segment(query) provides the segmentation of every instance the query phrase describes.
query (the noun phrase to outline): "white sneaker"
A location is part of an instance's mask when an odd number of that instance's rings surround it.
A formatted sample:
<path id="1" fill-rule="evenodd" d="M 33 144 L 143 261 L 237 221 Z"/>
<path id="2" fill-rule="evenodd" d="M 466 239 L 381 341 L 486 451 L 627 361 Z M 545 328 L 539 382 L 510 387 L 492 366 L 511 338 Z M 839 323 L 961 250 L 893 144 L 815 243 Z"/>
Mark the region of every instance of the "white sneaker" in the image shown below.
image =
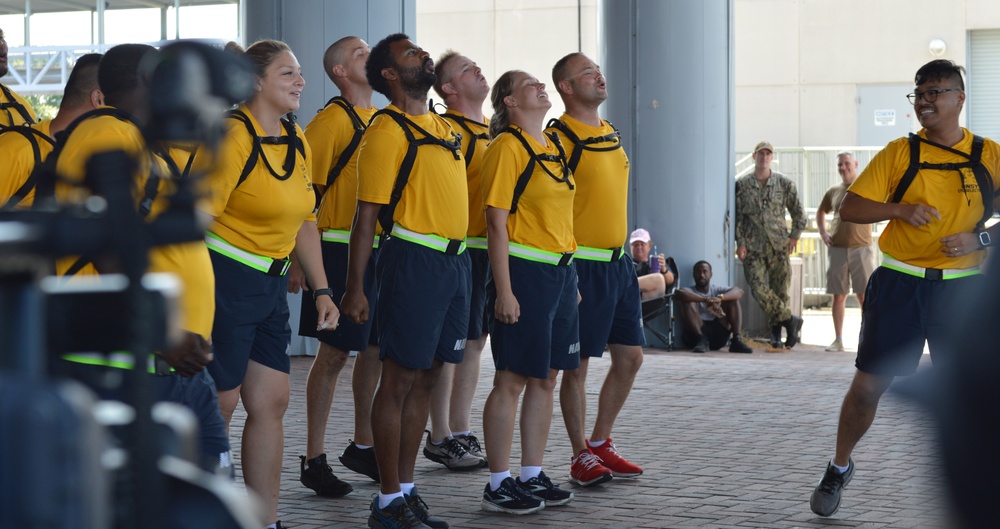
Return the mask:
<path id="1" fill-rule="evenodd" d="M 828 352 L 842 352 L 845 350 L 842 342 L 840 339 L 836 339 L 830 346 L 825 349 Z"/>

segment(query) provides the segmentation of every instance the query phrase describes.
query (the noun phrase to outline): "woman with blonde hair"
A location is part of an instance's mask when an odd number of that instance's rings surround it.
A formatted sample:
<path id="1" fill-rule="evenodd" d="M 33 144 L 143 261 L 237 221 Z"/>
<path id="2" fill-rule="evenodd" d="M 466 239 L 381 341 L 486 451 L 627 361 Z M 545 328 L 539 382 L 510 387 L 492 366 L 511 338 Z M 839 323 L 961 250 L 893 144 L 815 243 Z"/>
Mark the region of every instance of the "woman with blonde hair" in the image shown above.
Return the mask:
<path id="1" fill-rule="evenodd" d="M 277 511 L 283 451 L 283 416 L 288 404 L 290 360 L 288 354 L 290 339 L 286 294 L 290 252 L 294 252 L 311 286 L 319 317 L 316 325 L 322 330 L 336 327 L 339 316 L 322 267 L 319 237 L 314 217 L 315 197 L 306 162 L 310 152 L 302 131 L 287 115 L 299 108 L 301 92 L 305 84 L 297 59 L 285 42 L 264 39 L 251 45 L 243 52 L 256 69 L 254 96 L 228 114 L 228 131 L 213 169 L 207 177 L 211 193 L 207 212 L 215 218 L 206 236 L 216 278 L 216 313 L 212 336 L 215 358 L 208 368 L 216 381 L 222 413 L 228 425 L 241 398 L 247 415 L 242 435 L 241 454 L 244 483 L 262 499 L 270 528 L 280 528 Z"/>
<path id="2" fill-rule="evenodd" d="M 486 511 L 526 514 L 571 501 L 574 495 L 555 486 L 542 470 L 542 460 L 552 418 L 554 387 L 558 371 L 579 367 L 579 345 L 577 276 L 571 264 L 576 245 L 573 233 L 574 183 L 558 138 L 543 134 L 544 117 L 551 106 L 544 84 L 526 72 L 515 70 L 504 73 L 494 85 L 490 97 L 495 112 L 490 122 L 491 143 L 486 151 L 483 166 L 488 248 L 494 283 L 486 308 L 493 307 L 494 317 L 490 331 L 496 371 L 495 383 L 484 408 L 484 432 L 491 475 L 480 506 Z M 511 479 L 510 456 L 517 405 L 524 392 L 521 417 L 521 470 L 519 478 Z"/>

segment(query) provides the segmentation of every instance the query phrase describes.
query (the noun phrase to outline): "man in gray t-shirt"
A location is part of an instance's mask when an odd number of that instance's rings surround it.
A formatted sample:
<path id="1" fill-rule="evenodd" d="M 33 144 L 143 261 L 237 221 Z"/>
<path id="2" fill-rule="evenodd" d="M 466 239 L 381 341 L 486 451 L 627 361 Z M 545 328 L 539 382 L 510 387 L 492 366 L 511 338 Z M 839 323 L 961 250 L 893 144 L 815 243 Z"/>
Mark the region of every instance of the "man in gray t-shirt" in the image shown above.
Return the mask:
<path id="1" fill-rule="evenodd" d="M 743 342 L 741 336 L 742 314 L 739 302 L 744 292 L 739 287 L 719 286 L 711 283 L 712 271 L 711 265 L 705 261 L 698 261 L 693 268 L 694 286 L 690 288 L 680 288 L 675 295 L 681 306 L 681 318 L 683 325 L 682 339 L 686 347 L 692 348 L 692 352 L 701 353 L 722 348 L 729 341 L 729 351 L 736 353 L 753 353 L 752 349 Z"/>

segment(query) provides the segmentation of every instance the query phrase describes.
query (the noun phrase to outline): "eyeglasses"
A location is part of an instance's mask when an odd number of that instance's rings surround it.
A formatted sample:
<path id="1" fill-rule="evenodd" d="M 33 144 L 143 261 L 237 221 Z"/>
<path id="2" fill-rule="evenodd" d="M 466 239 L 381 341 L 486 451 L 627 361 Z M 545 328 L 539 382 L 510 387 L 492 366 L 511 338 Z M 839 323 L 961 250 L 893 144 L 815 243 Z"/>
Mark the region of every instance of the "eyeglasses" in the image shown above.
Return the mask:
<path id="1" fill-rule="evenodd" d="M 910 104 L 914 105 L 922 99 L 929 103 L 935 102 L 939 94 L 947 92 L 960 91 L 964 91 L 961 89 L 939 89 L 935 90 L 930 90 L 923 92 L 915 92 L 907 95 L 906 97 Z"/>

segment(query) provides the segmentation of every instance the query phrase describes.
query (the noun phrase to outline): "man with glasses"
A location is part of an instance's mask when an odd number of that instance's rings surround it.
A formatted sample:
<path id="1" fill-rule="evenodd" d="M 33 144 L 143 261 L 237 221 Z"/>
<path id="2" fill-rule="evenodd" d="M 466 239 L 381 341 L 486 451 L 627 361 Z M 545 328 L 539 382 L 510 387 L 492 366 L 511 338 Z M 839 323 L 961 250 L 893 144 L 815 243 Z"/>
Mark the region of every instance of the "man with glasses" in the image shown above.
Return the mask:
<path id="1" fill-rule="evenodd" d="M 985 287 L 979 267 L 986 255 L 985 249 L 1000 233 L 1000 227 L 985 229 L 984 220 L 990 218 L 1000 171 L 1000 145 L 991 140 L 979 138 L 960 126 L 959 118 L 965 99 L 962 67 L 949 60 L 935 60 L 922 66 L 915 75 L 916 91 L 908 96 L 923 128 L 918 134 L 892 141 L 877 155 L 849 189 L 839 212 L 844 221 L 858 223 L 889 221 L 878 242 L 883 254 L 882 265 L 874 271 L 867 286 L 855 375 L 841 408 L 835 454 L 810 499 L 811 510 L 821 516 L 830 516 L 839 509 L 843 488 L 851 481 L 856 467 L 850 455 L 873 421 L 880 397 L 896 376 L 909 375 L 917 369 L 926 342 L 936 363 L 946 366 L 959 352 L 948 330 L 959 327 L 968 293 Z"/>
<path id="2" fill-rule="evenodd" d="M 755 147 L 753 156 L 755 163 L 754 172 L 736 180 L 735 193 L 736 202 L 735 231 L 738 258 L 743 261 L 745 278 L 753 296 L 768 317 L 771 333 L 770 346 L 782 350 L 781 333 L 782 326 L 786 329 L 787 337 L 784 346 L 791 348 L 798 342 L 803 319 L 791 313 L 788 292 L 791 274 L 790 255 L 795 249 L 800 235 L 806 224 L 806 216 L 794 182 L 770 168 L 773 158 L 773 145 L 764 140 Z M 792 221 L 791 231 L 785 226 L 785 210 L 790 213 Z"/>

